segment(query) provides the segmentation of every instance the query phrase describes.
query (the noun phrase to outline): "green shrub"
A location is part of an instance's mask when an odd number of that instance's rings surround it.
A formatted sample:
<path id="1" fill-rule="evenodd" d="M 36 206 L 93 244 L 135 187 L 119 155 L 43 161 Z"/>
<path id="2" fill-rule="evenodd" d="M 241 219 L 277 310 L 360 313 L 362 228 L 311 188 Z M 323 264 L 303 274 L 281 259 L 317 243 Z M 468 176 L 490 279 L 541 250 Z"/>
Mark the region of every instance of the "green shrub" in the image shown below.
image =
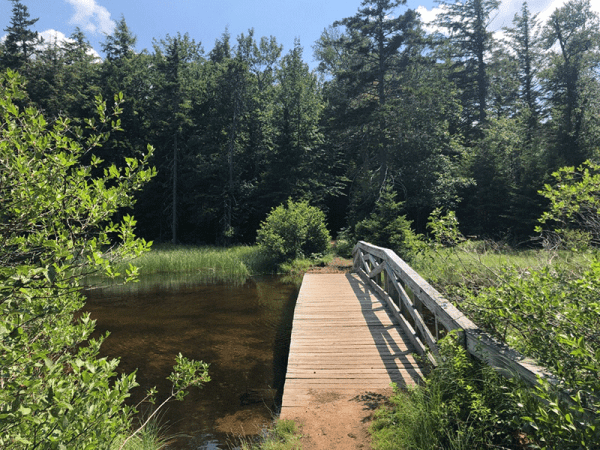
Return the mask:
<path id="1" fill-rule="evenodd" d="M 351 258 L 353 249 L 357 242 L 352 234 L 349 229 L 343 229 L 339 231 L 335 244 L 335 253 L 340 256 L 346 258 Z"/>
<path id="2" fill-rule="evenodd" d="M 278 262 L 289 261 L 296 258 L 311 258 L 324 253 L 329 249 L 330 235 L 326 227 L 324 213 L 316 207 L 310 206 L 308 201 L 293 202 L 290 198 L 286 205 L 280 205 L 272 210 L 262 223 L 258 232 L 257 242 L 266 254 Z"/>
<path id="3" fill-rule="evenodd" d="M 404 203 L 395 201 L 396 194 L 392 189 L 390 185 L 386 185 L 382 191 L 373 211 L 370 216 L 357 223 L 355 227 L 355 235 L 358 240 L 362 240 L 378 246 L 389 248 L 394 251 L 402 258 L 407 261 L 410 261 L 418 251 L 421 245 L 419 238 L 411 228 L 411 222 L 401 213 Z"/>
<path id="4" fill-rule="evenodd" d="M 124 167 L 110 166 L 101 171 L 102 161 L 93 155 L 86 161 L 95 148 L 105 143 L 110 130 L 119 126 L 100 98 L 97 103 L 98 121 L 88 120 L 86 130 L 75 127 L 68 119 L 58 119 L 49 124 L 40 112 L 31 107 L 20 108 L 25 101 L 24 81 L 10 70 L 0 76 L 0 207 L 0 345 L 0 449 L 112 449 L 129 431 L 135 408 L 125 405 L 130 390 L 137 385 L 134 374 L 117 374 L 118 359 L 100 358 L 100 347 L 104 338 L 91 339 L 95 322 L 81 312 L 85 300 L 80 291 L 84 274 L 103 273 L 108 277 L 124 281 L 136 278 L 136 268 L 130 266 L 120 275 L 113 262 L 136 257 L 148 250 L 150 245 L 134 236 L 135 219 L 125 214 L 118 223 L 110 218 L 134 204 L 134 194 L 156 173 L 148 164 L 152 148 L 141 160 L 126 158 Z M 208 381 L 207 366 L 181 357 L 177 361 L 173 375 L 173 394 L 178 397 L 188 386 L 198 386 Z M 119 112 L 122 99 L 115 97 L 115 114 Z"/>
<path id="5" fill-rule="evenodd" d="M 578 167 L 564 167 L 552 174 L 556 183 L 552 186 L 548 184 L 539 193 L 550 202 L 549 209 L 538 219 L 541 225 L 535 229 L 541 233 L 546 246 L 579 250 L 587 250 L 591 245 L 600 246 L 600 165 L 592 162 L 588 161 Z"/>
<path id="6" fill-rule="evenodd" d="M 374 448 L 380 450 L 428 450 L 451 449 L 514 448 L 519 423 L 516 399 L 507 393 L 510 382 L 504 379 L 488 366 L 471 359 L 464 348 L 450 335 L 440 341 L 441 364 L 431 372 L 424 385 L 414 387 L 406 391 L 395 388 L 395 393 L 391 400 L 391 407 L 379 410 L 371 428 L 374 439 Z"/>
<path id="7" fill-rule="evenodd" d="M 600 447 L 600 353 L 600 303 L 597 296 L 600 291 L 600 260 L 595 259 L 589 270 L 575 276 L 570 270 L 559 270 L 548 268 L 532 272 L 525 276 L 515 271 L 507 270 L 498 286 L 482 290 L 476 294 L 464 293 L 466 300 L 464 306 L 473 319 L 523 353 L 534 358 L 551 371 L 559 380 L 558 389 L 545 382 L 534 394 L 534 398 L 541 398 L 544 402 L 526 403 L 531 406 L 526 413 L 535 430 L 534 437 L 547 448 L 576 448 L 591 449 Z"/>
<path id="8" fill-rule="evenodd" d="M 454 211 L 448 211 L 442 216 L 442 208 L 436 208 L 431 214 L 428 219 L 427 227 L 430 231 L 431 235 L 431 243 L 436 247 L 453 247 L 464 241 L 465 239 L 459 229 L 459 224 Z"/>

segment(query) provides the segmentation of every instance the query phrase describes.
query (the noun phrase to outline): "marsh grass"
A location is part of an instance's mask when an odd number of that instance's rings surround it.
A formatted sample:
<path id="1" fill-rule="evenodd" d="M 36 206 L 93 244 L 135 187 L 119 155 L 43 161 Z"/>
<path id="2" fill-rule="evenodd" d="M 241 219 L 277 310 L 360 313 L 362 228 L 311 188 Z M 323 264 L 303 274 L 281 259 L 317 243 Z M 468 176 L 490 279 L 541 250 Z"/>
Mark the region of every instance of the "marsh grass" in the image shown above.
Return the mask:
<path id="1" fill-rule="evenodd" d="M 291 420 L 277 420 L 271 429 L 266 431 L 264 435 L 259 442 L 253 442 L 245 441 L 241 443 L 241 450 L 301 450 L 300 439 L 296 423 Z"/>
<path id="2" fill-rule="evenodd" d="M 328 253 L 313 259 L 302 258 L 298 258 L 288 262 L 283 263 L 279 266 L 280 270 L 284 275 L 281 281 L 288 283 L 295 284 L 299 286 L 302 282 L 303 277 L 305 273 L 315 266 L 322 267 L 330 263 L 334 257 L 334 253 Z"/>
<path id="3" fill-rule="evenodd" d="M 433 449 L 459 450 L 473 448 L 526 448 L 524 439 L 530 439 L 531 428 L 522 417 L 526 413 L 516 402 L 518 391 L 528 398 L 527 389 L 502 378 L 489 367 L 464 357 L 464 349 L 454 346 L 442 359 L 442 364 L 430 373 L 424 385 L 403 391 L 397 390 L 390 400 L 391 406 L 378 412 L 372 428 L 376 450 L 422 450 Z M 471 318 L 485 328 L 485 323 L 480 323 L 481 310 L 497 314 L 490 304 L 474 304 L 471 294 L 475 297 L 489 287 L 506 290 L 506 280 L 527 280 L 536 272 L 542 270 L 559 280 L 578 280 L 587 271 L 594 256 L 594 252 L 551 251 L 540 249 L 516 250 L 486 242 L 465 242 L 453 248 L 426 248 L 411 262 L 411 266 Z M 530 326 L 541 327 L 541 322 L 530 320 Z M 523 333 L 518 336 L 523 341 Z"/>
<path id="4" fill-rule="evenodd" d="M 440 341 L 440 350 L 444 359 L 429 375 L 425 383 L 403 390 L 394 385 L 394 394 L 387 405 L 377 411 L 371 429 L 375 450 L 458 450 L 492 448 L 503 449 L 520 447 L 515 437 L 519 428 L 519 410 L 516 400 L 506 393 L 512 386 L 511 382 L 502 378 L 490 367 L 471 359 L 452 335 Z"/>
<path id="5" fill-rule="evenodd" d="M 160 450 L 168 448 L 169 444 L 179 437 L 178 435 L 170 435 L 168 432 L 168 427 L 161 424 L 160 416 L 157 418 L 153 418 L 134 436 L 125 443 L 123 450 Z M 113 450 L 121 449 L 122 444 L 120 443 L 114 447 Z"/>
<path id="6" fill-rule="evenodd" d="M 449 248 L 425 248 L 411 263 L 411 267 L 443 294 L 454 300 L 453 295 L 455 287 L 468 288 L 476 290 L 497 285 L 502 279 L 502 274 L 508 270 L 521 273 L 525 276 L 530 272 L 548 267 L 558 271 L 567 271 L 572 273 L 576 276 L 589 266 L 590 254 L 562 251 L 558 252 L 541 249 L 533 249 L 517 250 L 491 242 L 481 241 L 467 241 L 455 247 Z"/>
<path id="7" fill-rule="evenodd" d="M 128 269 L 130 264 L 139 268 L 139 276 L 142 281 L 150 277 L 159 278 L 162 274 L 181 278 L 185 281 L 192 281 L 196 283 L 212 284 L 223 283 L 238 285 L 242 284 L 251 276 L 271 273 L 275 271 L 273 262 L 264 255 L 257 246 L 241 246 L 226 248 L 206 247 L 162 245 L 154 245 L 151 251 L 135 259 L 127 261 L 117 266 L 116 271 L 123 273 Z M 100 277 L 87 280 L 89 284 L 102 284 L 104 280 Z"/>

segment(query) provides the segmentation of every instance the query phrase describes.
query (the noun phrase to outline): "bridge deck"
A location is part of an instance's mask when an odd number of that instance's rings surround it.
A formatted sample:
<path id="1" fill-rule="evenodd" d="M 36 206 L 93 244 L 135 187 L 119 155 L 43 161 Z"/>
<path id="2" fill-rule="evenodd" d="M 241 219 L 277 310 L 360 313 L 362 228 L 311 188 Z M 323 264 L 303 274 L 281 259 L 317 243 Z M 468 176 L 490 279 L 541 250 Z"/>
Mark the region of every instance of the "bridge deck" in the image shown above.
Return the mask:
<path id="1" fill-rule="evenodd" d="M 297 300 L 294 316 L 286 380 L 283 393 L 281 418 L 293 417 L 297 408 L 304 408 L 317 396 L 333 392 L 345 394 L 387 389 L 392 381 L 401 386 L 413 384 L 419 380 L 422 374 L 412 355 L 414 350 L 403 332 L 386 309 L 385 302 L 364 284 L 356 274 L 307 274 L 304 278 Z"/>

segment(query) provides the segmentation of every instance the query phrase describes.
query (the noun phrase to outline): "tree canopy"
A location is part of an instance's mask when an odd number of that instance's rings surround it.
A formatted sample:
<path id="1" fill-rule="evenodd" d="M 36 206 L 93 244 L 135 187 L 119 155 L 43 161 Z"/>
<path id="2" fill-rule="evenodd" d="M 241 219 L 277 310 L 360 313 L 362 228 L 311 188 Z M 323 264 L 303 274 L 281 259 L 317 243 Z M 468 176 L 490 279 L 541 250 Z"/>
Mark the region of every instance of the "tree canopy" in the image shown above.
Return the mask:
<path id="1" fill-rule="evenodd" d="M 424 232 L 428 214 L 436 208 L 455 209 L 466 234 L 524 240 L 531 233 L 545 202 L 537 193 L 551 172 L 566 164 L 575 165 L 597 156 L 600 145 L 598 62 L 598 18 L 591 9 L 589 0 L 571 0 L 555 11 L 547 23 L 540 23 L 524 3 L 501 41 L 488 27 L 498 8 L 497 0 L 458 0 L 445 2 L 437 23 L 445 33 L 428 33 L 418 13 L 399 0 L 361 0 L 355 15 L 334 21 L 313 46 L 318 66 L 312 70 L 300 42 L 285 50 L 274 36 L 256 36 L 253 29 L 234 37 L 226 30 L 210 49 L 184 32 L 156 39 L 152 50 L 138 51 L 135 33 L 122 16 L 102 46 L 103 59 L 94 58 L 84 33 L 77 29 L 69 41 L 38 43 L 35 20 L 21 1 L 13 0 L 14 9 L 6 24 L 7 38 L 0 50 L 0 68 L 16 68 L 28 78 L 27 97 L 53 121 L 63 116 L 90 118 L 94 113 L 97 94 L 108 98 L 123 91 L 121 128 L 94 150 L 103 169 L 125 157 L 137 157 L 149 142 L 156 148 L 153 158 L 159 174 L 135 195 L 139 234 L 151 240 L 195 243 L 254 242 L 259 225 L 270 210 L 288 199 L 307 200 L 324 210 L 333 234 L 371 216 L 384 186 L 390 185 L 416 231 Z"/>

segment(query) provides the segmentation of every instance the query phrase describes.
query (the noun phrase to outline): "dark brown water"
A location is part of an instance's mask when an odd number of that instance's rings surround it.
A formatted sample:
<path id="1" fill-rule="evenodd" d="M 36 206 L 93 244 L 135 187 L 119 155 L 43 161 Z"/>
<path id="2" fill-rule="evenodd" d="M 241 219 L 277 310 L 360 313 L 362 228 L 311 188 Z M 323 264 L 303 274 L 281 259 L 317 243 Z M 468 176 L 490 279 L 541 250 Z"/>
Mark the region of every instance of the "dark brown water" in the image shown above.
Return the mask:
<path id="1" fill-rule="evenodd" d="M 149 388 L 156 386 L 159 391 L 157 404 L 170 393 L 170 384 L 167 379 L 179 351 L 185 356 L 210 363 L 209 371 L 212 381 L 201 390 L 193 389 L 183 402 L 170 402 L 161 422 L 168 428 L 167 434 L 184 436 L 177 439 L 171 448 L 190 449 L 226 449 L 236 446 L 235 436 L 255 436 L 271 421 L 280 401 L 285 375 L 293 311 L 298 289 L 273 278 L 260 278 L 248 282 L 240 287 L 221 285 L 196 285 L 191 281 L 182 282 L 162 280 L 143 284 L 135 288 L 108 289 L 89 291 L 86 309 L 97 322 L 97 334 L 109 331 L 110 335 L 101 348 L 103 356 L 121 357 L 120 370 L 128 373 L 137 369 L 137 380 L 141 386 L 132 391 L 132 403 L 137 403 Z"/>

